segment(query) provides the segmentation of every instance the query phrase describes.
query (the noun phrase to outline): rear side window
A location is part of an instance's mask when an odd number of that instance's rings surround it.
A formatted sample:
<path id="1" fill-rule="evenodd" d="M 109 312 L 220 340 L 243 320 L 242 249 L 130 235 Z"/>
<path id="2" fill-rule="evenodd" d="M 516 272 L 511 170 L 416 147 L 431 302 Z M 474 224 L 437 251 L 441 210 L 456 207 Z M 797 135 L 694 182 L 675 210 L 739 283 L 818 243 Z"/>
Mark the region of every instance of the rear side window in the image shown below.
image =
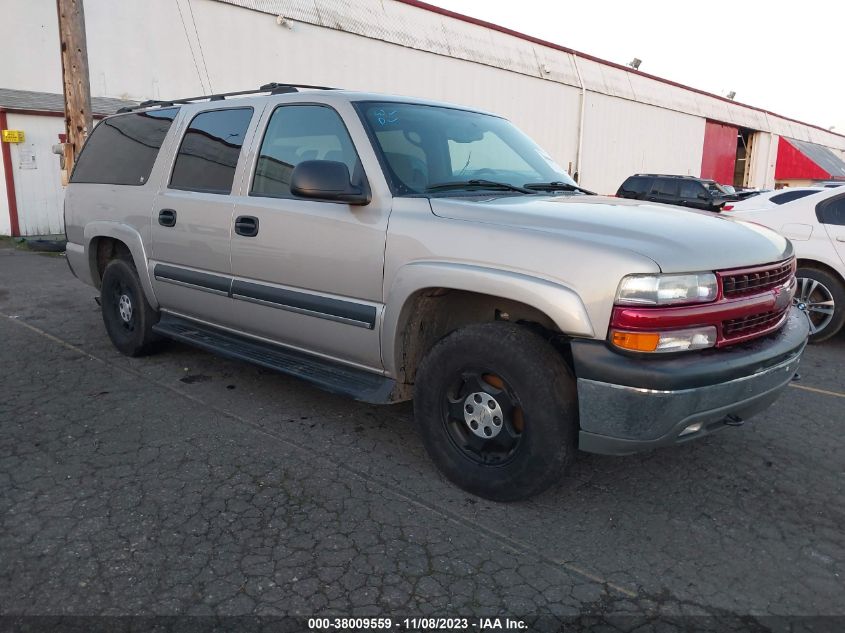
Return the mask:
<path id="1" fill-rule="evenodd" d="M 359 159 L 345 125 L 336 111 L 329 107 L 316 105 L 290 105 L 278 107 L 270 118 L 260 150 L 250 195 L 257 196 L 291 198 L 290 180 L 293 169 L 301 162 L 308 160 L 324 160 L 341 162 L 346 165 L 353 181 L 360 176 L 358 172 Z"/>
<path id="2" fill-rule="evenodd" d="M 799 199 L 816 192 L 811 190 L 799 190 L 797 191 L 790 191 L 773 196 L 770 198 L 771 202 L 779 205 Z"/>
<path id="3" fill-rule="evenodd" d="M 637 177 L 630 177 L 624 182 L 620 188 L 620 193 L 633 194 L 643 194 L 648 192 L 651 181 L 651 178 Z"/>
<path id="4" fill-rule="evenodd" d="M 236 167 L 246 132 L 253 114 L 253 108 L 234 108 L 204 112 L 195 116 L 186 130 L 176 158 L 170 182 L 170 188 L 219 194 L 227 194 L 231 193 Z"/>
<path id="5" fill-rule="evenodd" d="M 825 224 L 845 226 L 845 197 L 838 197 L 831 200 L 827 200 L 817 205 L 817 216 L 820 222 Z"/>
<path id="6" fill-rule="evenodd" d="M 179 109 L 169 109 L 125 114 L 105 119 L 95 127 L 76 162 L 71 179 L 72 183 L 91 183 L 140 186 L 147 182 L 162 144 Z"/>
<path id="7" fill-rule="evenodd" d="M 679 189 L 679 181 L 675 179 L 656 178 L 652 190 L 652 194 L 677 197 Z"/>

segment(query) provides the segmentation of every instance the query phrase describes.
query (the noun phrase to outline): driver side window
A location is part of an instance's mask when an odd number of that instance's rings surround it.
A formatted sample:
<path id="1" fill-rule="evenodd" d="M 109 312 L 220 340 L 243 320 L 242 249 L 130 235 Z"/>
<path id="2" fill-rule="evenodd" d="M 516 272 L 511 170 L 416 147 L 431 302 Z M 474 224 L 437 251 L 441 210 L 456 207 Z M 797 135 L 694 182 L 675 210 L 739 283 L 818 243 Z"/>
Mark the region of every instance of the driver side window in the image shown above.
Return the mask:
<path id="1" fill-rule="evenodd" d="M 318 105 L 287 105 L 278 107 L 273 113 L 268 124 L 258 157 L 250 195 L 270 197 L 293 198 L 290 189 L 291 174 L 298 164 L 307 160 L 322 160 L 342 162 L 346 165 L 353 182 L 362 176 L 360 163 L 352 141 L 340 116 L 330 107 Z"/>
<path id="2" fill-rule="evenodd" d="M 702 185 L 693 181 L 683 181 L 680 186 L 680 197 L 683 199 L 688 199 L 692 200 L 697 199 L 700 194 L 706 195 L 706 191 Z"/>

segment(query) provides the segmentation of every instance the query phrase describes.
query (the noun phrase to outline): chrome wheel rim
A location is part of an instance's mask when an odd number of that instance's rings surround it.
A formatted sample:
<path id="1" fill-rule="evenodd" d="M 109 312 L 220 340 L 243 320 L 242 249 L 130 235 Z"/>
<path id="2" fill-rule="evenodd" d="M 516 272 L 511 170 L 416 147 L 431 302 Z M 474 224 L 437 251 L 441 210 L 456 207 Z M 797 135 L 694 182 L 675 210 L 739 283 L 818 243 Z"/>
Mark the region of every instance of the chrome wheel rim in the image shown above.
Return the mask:
<path id="1" fill-rule="evenodd" d="M 806 277 L 799 277 L 797 291 L 793 302 L 808 318 L 811 335 L 819 333 L 827 327 L 833 319 L 835 311 L 835 303 L 831 290 L 817 280 Z"/>

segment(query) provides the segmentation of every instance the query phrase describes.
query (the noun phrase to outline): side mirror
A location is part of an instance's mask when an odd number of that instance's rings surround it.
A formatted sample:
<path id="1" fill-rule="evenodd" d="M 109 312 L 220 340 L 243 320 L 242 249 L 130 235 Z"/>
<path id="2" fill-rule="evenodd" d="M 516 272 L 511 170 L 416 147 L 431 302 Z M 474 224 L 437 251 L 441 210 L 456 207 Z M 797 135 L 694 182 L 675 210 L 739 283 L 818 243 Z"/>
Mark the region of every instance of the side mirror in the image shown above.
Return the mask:
<path id="1" fill-rule="evenodd" d="M 291 191 L 295 196 L 326 201 L 344 202 L 354 205 L 366 205 L 372 200 L 367 186 L 353 186 L 350 181 L 350 175 L 347 166 L 342 162 L 323 160 L 308 160 L 300 163 L 295 167 L 291 175 Z"/>

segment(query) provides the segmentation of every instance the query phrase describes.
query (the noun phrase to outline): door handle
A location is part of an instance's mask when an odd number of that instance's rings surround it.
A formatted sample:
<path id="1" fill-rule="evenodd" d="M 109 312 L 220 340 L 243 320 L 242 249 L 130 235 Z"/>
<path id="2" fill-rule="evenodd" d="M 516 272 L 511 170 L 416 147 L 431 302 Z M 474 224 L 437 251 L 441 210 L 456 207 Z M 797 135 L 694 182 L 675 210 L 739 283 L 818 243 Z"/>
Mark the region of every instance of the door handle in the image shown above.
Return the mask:
<path id="1" fill-rule="evenodd" d="M 839 242 L 845 242 L 845 236 L 837 236 L 836 239 Z"/>
<path id="2" fill-rule="evenodd" d="M 258 218 L 251 216 L 238 216 L 235 221 L 235 232 L 239 235 L 247 237 L 253 237 L 258 234 L 259 226 L 259 222 Z"/>
<path id="3" fill-rule="evenodd" d="M 165 227 L 171 227 L 175 226 L 177 217 L 176 211 L 172 209 L 162 209 L 159 213 L 158 220 L 159 224 Z"/>

